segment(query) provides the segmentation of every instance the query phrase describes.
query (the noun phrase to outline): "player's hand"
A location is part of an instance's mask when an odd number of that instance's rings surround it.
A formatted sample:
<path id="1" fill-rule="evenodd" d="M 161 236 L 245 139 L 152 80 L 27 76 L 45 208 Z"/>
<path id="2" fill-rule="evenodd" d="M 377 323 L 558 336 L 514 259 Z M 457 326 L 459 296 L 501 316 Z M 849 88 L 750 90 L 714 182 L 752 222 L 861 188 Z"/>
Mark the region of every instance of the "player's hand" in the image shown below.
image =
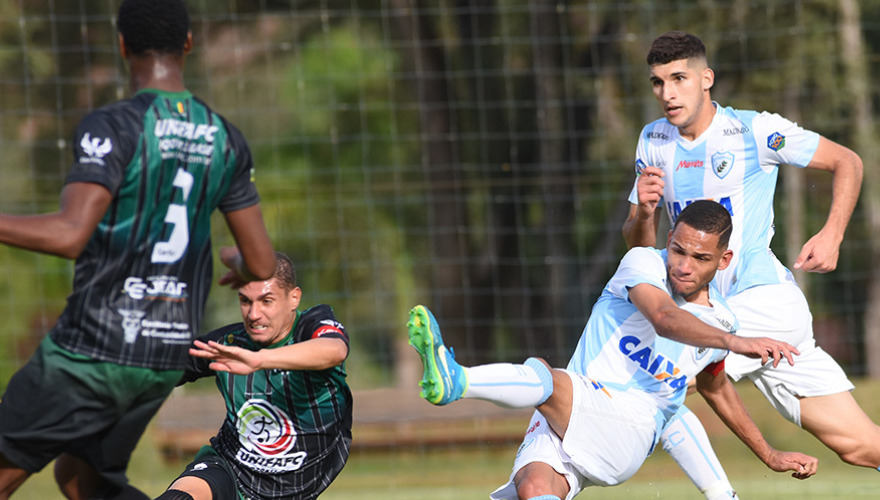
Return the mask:
<path id="1" fill-rule="evenodd" d="M 805 243 L 794 264 L 794 269 L 801 269 L 808 272 L 825 273 L 830 272 L 836 269 L 839 256 L 839 247 L 841 239 L 828 234 L 823 230 L 816 234 Z"/>
<path id="2" fill-rule="evenodd" d="M 813 475 L 817 472 L 818 464 L 818 459 L 811 456 L 796 452 L 786 452 L 774 450 L 765 463 L 768 467 L 777 472 L 793 471 L 792 477 L 803 480 Z"/>
<path id="3" fill-rule="evenodd" d="M 250 281 L 243 278 L 240 271 L 243 265 L 243 260 L 238 247 L 222 247 L 219 252 L 220 260 L 229 270 L 218 280 L 218 284 L 222 286 L 228 285 L 233 289 L 239 289 Z"/>
<path id="4" fill-rule="evenodd" d="M 765 365 L 771 357 L 773 360 L 773 368 L 777 367 L 779 363 L 783 358 L 787 360 L 790 365 L 794 365 L 794 361 L 793 356 L 801 354 L 796 348 L 788 343 L 765 337 L 746 337 L 732 336 L 728 349 L 732 352 L 753 358 L 760 358 Z"/>
<path id="5" fill-rule="evenodd" d="M 647 215 L 653 215 L 658 204 L 663 195 L 663 190 L 665 186 L 665 182 L 662 178 L 665 174 L 663 170 L 652 166 L 648 166 L 643 169 L 640 174 L 637 181 L 638 206 L 640 211 Z"/>
<path id="6" fill-rule="evenodd" d="M 212 360 L 209 366 L 210 370 L 227 372 L 239 375 L 246 375 L 259 370 L 261 366 L 261 358 L 259 352 L 252 351 L 234 346 L 226 346 L 213 341 L 206 343 L 195 339 L 193 346 L 189 350 L 189 354 L 194 357 Z"/>

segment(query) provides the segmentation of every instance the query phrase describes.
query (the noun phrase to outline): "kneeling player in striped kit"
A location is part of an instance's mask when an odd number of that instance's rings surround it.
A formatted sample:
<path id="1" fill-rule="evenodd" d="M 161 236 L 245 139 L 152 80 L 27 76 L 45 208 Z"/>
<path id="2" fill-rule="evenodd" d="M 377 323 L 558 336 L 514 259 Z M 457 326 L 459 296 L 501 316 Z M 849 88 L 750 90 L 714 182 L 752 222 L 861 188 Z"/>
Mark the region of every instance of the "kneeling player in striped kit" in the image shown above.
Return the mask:
<path id="1" fill-rule="evenodd" d="M 198 339 L 190 351 L 192 357 L 184 377 L 186 382 L 207 376 L 215 376 L 218 387 L 226 402 L 227 416 L 219 432 L 159 499 L 164 500 L 237 500 L 241 497 L 253 499 L 315 499 L 344 468 L 350 451 L 352 418 L 352 396 L 345 380 L 344 362 L 349 352 L 348 336 L 328 305 L 319 305 L 298 312 L 302 290 L 297 286 L 294 267 L 287 256 L 278 252 L 276 273 L 270 280 L 250 282 L 238 290 L 243 322 L 217 329 Z"/>

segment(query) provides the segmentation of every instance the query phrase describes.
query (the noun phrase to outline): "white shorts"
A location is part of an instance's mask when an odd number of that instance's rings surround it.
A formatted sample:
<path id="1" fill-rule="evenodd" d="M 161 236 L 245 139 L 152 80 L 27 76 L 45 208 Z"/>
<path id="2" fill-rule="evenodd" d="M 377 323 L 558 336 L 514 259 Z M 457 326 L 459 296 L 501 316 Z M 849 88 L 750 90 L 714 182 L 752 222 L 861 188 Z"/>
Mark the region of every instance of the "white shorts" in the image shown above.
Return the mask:
<path id="1" fill-rule="evenodd" d="M 583 489 L 590 486 L 612 486 L 622 483 L 634 475 L 651 451 L 655 441 L 656 423 L 654 418 L 656 407 L 649 397 L 626 392 L 620 392 L 607 389 L 585 377 L 567 372 L 572 379 L 573 387 L 572 413 L 564 440 L 559 438 L 539 412 L 534 414 L 523 442 L 518 450 L 509 482 L 490 494 L 492 500 L 518 500 L 513 480 L 518 471 L 530 463 L 537 462 L 546 463 L 566 478 L 570 487 L 566 500 L 572 499 Z"/>
<path id="2" fill-rule="evenodd" d="M 770 362 L 762 366 L 761 360 L 730 353 L 725 360 L 725 371 L 735 382 L 747 376 L 783 417 L 800 426 L 800 409 L 799 398 L 830 395 L 855 389 L 843 370 L 831 356 L 815 344 L 812 327 L 812 317 L 806 300 L 801 290 L 794 284 L 785 283 L 752 287 L 725 299 L 736 315 L 740 326 L 737 334 L 746 337 L 768 337 L 787 342 L 799 350 L 801 354 L 794 357 L 794 367 L 783 359 L 775 369 Z"/>

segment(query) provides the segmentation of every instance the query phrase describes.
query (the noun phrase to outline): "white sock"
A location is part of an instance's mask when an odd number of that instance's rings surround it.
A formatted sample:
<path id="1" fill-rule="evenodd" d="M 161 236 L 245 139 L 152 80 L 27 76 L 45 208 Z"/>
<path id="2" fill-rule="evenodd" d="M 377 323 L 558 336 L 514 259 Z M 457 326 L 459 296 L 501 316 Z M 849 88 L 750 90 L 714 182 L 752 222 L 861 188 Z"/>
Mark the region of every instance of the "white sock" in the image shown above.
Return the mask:
<path id="1" fill-rule="evenodd" d="M 667 425 L 661 435 L 661 441 L 663 448 L 676 462 L 698 489 L 705 495 L 708 500 L 718 500 L 736 498 L 735 493 L 712 447 L 704 428 L 698 418 L 687 407 L 683 405 Z"/>
<path id="2" fill-rule="evenodd" d="M 530 358 L 523 364 L 497 363 L 464 368 L 467 370 L 468 388 L 461 398 L 470 398 L 487 400 L 505 408 L 524 408 L 537 406 L 545 402 L 552 393 L 553 388 L 551 372 L 544 364 L 534 358 Z"/>

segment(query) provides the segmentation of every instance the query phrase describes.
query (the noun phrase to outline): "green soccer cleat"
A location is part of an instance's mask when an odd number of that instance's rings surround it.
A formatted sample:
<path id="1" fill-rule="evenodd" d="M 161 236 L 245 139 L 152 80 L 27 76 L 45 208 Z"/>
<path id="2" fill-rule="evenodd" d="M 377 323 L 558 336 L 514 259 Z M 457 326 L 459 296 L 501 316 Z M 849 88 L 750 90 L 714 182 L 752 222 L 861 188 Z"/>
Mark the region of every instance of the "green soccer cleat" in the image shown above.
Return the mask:
<path id="1" fill-rule="evenodd" d="M 420 356 L 424 366 L 424 372 L 423 379 L 418 383 L 421 388 L 420 396 L 434 405 L 445 405 L 461 398 L 468 386 L 468 381 L 464 368 L 455 361 L 453 350 L 445 348 L 436 320 L 432 314 L 425 306 L 418 305 L 409 311 L 410 320 L 407 324 L 409 332 L 409 344 L 413 346 Z"/>

